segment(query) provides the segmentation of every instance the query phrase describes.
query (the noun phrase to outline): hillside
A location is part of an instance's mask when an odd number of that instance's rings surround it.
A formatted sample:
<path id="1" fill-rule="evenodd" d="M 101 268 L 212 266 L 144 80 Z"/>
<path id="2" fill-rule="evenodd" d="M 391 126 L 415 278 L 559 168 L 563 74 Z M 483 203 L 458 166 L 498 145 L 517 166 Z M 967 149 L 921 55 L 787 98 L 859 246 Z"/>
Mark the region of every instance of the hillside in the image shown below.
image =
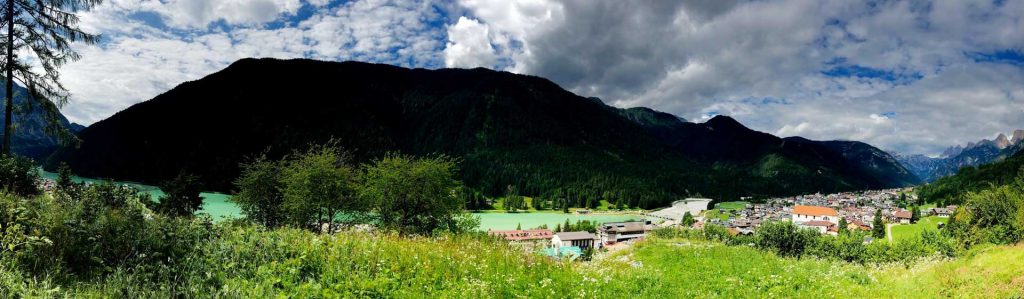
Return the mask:
<path id="1" fill-rule="evenodd" d="M 46 132 L 47 122 L 44 118 L 43 109 L 36 106 L 26 106 L 28 90 L 21 86 L 15 85 L 14 95 L 14 104 L 17 109 L 13 121 L 16 131 L 12 137 L 11 152 L 38 160 L 44 159 L 59 147 L 59 140 Z M 85 127 L 70 122 L 62 115 L 58 114 L 58 123 L 73 133 L 81 131 Z M 0 112 L 0 139 L 3 135 L 2 126 L 5 118 L 4 113 Z M 0 95 L 5 94 L 5 88 L 0 85 Z"/>
<path id="2" fill-rule="evenodd" d="M 964 147 L 957 145 L 949 147 L 938 157 L 930 157 L 922 155 L 909 155 L 893 154 L 899 162 L 920 178 L 926 182 L 931 182 L 944 177 L 955 174 L 960 168 L 983 165 L 989 163 L 1002 160 L 1019 152 L 1024 145 L 1024 130 L 1016 130 L 1010 139 L 1005 134 L 1000 134 L 993 140 L 984 139 L 977 142 L 970 142 Z"/>
<path id="3" fill-rule="evenodd" d="M 901 186 L 908 180 L 866 171 L 854 161 L 816 142 L 792 142 L 751 130 L 728 117 L 717 117 L 703 124 L 689 123 L 680 118 L 645 108 L 620 109 L 604 105 L 601 101 L 577 96 L 542 78 L 481 69 L 411 69 L 375 64 L 302 60 L 244 59 L 217 73 L 181 85 L 146 102 L 139 103 L 81 131 L 81 147 L 61 149 L 50 158 L 48 168 L 66 160 L 78 174 L 151 183 L 170 178 L 182 168 L 200 175 L 210 190 L 229 191 L 240 161 L 266 150 L 271 157 L 279 157 L 298 147 L 335 138 L 360 162 L 392 150 L 418 155 L 439 153 L 461 158 L 461 178 L 470 186 L 490 195 L 502 195 L 511 184 L 524 194 L 569 199 L 577 205 L 606 193 L 629 200 L 630 206 L 661 206 L 679 197 L 695 195 L 729 198 Z"/>
<path id="4" fill-rule="evenodd" d="M 962 168 L 953 176 L 944 177 L 919 188 L 918 192 L 919 196 L 929 202 L 949 203 L 956 204 L 963 202 L 962 196 L 969 192 L 976 192 L 992 186 L 1006 185 L 1014 181 L 1024 168 L 1024 151 L 1019 151 L 1015 154 L 1000 161 L 975 167 L 971 166 Z"/>

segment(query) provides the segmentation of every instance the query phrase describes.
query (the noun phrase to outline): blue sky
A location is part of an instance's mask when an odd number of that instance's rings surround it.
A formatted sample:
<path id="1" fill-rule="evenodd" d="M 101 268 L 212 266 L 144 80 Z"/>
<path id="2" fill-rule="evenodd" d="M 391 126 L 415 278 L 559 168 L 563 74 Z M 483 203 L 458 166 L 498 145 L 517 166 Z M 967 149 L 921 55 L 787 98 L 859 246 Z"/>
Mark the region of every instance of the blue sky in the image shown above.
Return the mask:
<path id="1" fill-rule="evenodd" d="M 866 141 L 879 147 L 909 153 L 935 154 L 952 144 L 962 144 L 1024 127 L 1024 1 L 879 1 L 779 0 L 757 1 L 706 0 L 662 2 L 510 0 L 400 1 L 372 0 L 109 0 L 83 15 L 83 28 L 105 36 L 100 45 L 76 45 L 83 59 L 65 66 L 63 80 L 73 94 L 72 103 L 63 110 L 73 121 L 89 124 L 166 91 L 183 82 L 198 79 L 245 57 L 303 58 L 370 61 L 412 67 L 484 67 L 546 77 L 579 95 L 596 97 L 618 107 L 647 106 L 699 122 L 718 114 L 731 115 L 754 129 L 783 136 Z"/>

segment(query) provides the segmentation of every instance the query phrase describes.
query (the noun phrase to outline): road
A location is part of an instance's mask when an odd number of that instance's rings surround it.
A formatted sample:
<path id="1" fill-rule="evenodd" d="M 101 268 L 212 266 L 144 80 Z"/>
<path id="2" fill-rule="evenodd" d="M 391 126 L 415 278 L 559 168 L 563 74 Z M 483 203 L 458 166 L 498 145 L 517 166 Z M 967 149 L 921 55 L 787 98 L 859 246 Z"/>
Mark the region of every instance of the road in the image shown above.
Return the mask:
<path id="1" fill-rule="evenodd" d="M 891 229 L 894 224 L 890 223 L 888 224 L 886 224 L 886 234 L 889 242 L 893 242 L 892 232 Z"/>

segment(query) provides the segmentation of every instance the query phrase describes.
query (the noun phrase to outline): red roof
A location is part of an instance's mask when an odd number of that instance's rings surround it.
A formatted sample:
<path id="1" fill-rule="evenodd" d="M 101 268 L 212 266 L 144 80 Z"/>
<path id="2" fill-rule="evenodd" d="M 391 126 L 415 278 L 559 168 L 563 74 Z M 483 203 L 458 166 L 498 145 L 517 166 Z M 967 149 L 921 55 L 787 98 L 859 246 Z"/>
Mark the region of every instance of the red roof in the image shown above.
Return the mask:
<path id="1" fill-rule="evenodd" d="M 901 211 L 896 211 L 894 214 L 895 217 L 899 218 L 903 218 L 908 219 L 912 218 L 911 213 L 911 212 L 903 210 L 899 210 Z"/>
<path id="2" fill-rule="evenodd" d="M 552 231 L 545 229 L 532 229 L 528 230 L 511 230 L 489 231 L 488 234 L 496 236 L 500 236 L 504 238 L 509 241 L 534 240 L 547 239 L 551 239 L 553 235 Z"/>
<path id="3" fill-rule="evenodd" d="M 814 216 L 837 216 L 838 214 L 834 209 L 826 207 L 814 206 L 810 206 L 796 205 L 793 209 L 793 214 L 805 215 Z"/>

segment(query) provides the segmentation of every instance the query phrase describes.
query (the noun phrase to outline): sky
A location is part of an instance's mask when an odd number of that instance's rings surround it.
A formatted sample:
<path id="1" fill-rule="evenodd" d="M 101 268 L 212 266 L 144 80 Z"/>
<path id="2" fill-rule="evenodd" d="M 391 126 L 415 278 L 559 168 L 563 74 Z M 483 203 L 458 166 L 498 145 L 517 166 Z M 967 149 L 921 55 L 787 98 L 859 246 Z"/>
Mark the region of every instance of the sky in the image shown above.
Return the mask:
<path id="1" fill-rule="evenodd" d="M 646 106 L 700 123 L 716 115 L 730 115 L 753 129 L 783 136 L 800 136 L 821 140 L 841 139 L 863 141 L 884 149 L 905 153 L 935 155 L 947 147 L 1024 128 L 1024 0 L 874 1 L 788 0 L 742 1 L 720 0 L 667 1 L 569 0 L 341 1 L 327 0 L 108 0 L 92 10 L 80 13 L 83 29 L 103 36 L 96 45 L 75 44 L 82 58 L 63 67 L 62 81 L 72 93 L 72 101 L 62 112 L 75 123 L 90 124 L 190 80 L 197 80 L 245 57 L 306 58 L 337 61 L 354 60 L 433 69 L 483 67 L 545 77 L 578 95 L 599 98 L 616 107 Z"/>

